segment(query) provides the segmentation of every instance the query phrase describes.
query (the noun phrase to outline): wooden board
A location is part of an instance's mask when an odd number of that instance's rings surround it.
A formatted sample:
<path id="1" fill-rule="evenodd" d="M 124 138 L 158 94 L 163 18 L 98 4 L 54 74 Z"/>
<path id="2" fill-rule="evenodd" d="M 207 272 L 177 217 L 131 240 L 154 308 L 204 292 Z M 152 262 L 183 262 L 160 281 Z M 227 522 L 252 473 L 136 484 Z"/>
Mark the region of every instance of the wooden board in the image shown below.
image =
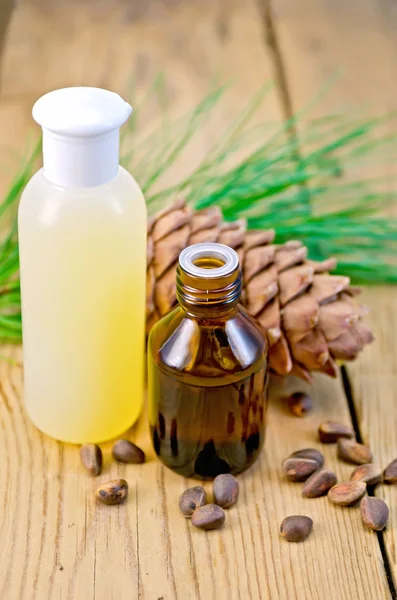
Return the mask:
<path id="1" fill-rule="evenodd" d="M 396 110 L 397 100 L 394 92 L 397 63 L 395 51 L 395 37 L 397 18 L 394 3 L 388 0 L 352 0 L 343 3 L 326 0 L 302 0 L 298 5 L 292 0 L 280 0 L 275 8 L 276 22 L 288 76 L 289 91 L 295 110 L 310 103 L 321 88 L 339 71 L 339 76 L 311 111 L 317 116 L 326 107 L 329 111 L 350 112 L 355 109 L 378 115 Z M 351 378 L 353 397 L 353 406 L 362 438 L 373 450 L 376 462 L 383 467 L 397 455 L 396 430 L 396 326 L 395 311 L 397 292 L 393 287 L 366 289 L 363 299 L 371 310 L 369 321 L 376 335 L 376 342 L 364 352 L 359 361 L 348 366 L 347 371 Z M 380 539 L 385 545 L 385 558 L 390 574 L 392 592 L 396 597 L 397 567 L 396 542 L 397 522 L 396 517 L 397 487 L 380 486 L 375 492 L 387 500 L 391 509 L 390 525 Z M 368 177 L 369 173 L 395 176 L 395 164 L 368 165 L 361 175 Z M 391 122 L 386 126 L 395 133 L 395 125 Z"/>
<path id="2" fill-rule="evenodd" d="M 319 376 L 313 389 L 317 407 L 309 418 L 300 420 L 290 415 L 277 398 L 288 390 L 275 390 L 269 412 L 269 428 L 266 449 L 257 465 L 241 478 L 241 497 L 237 508 L 230 510 L 224 530 L 206 533 L 194 530 L 178 511 L 178 497 L 190 483 L 163 468 L 154 458 L 144 417 L 129 436 L 146 450 L 149 462 L 141 466 L 122 466 L 110 461 L 110 444 L 104 445 L 105 469 L 99 481 L 121 476 L 130 482 L 129 502 L 119 507 L 98 506 L 93 497 L 98 481 L 88 477 L 79 463 L 78 447 L 61 444 L 42 436 L 27 420 L 22 403 L 23 379 L 22 369 L 1 361 L 0 366 L 0 451 L 1 455 L 0 480 L 4 507 L 1 512 L 0 599 L 141 599 L 272 599 L 278 600 L 390 598 L 377 537 L 362 529 L 357 509 L 337 509 L 325 499 L 304 500 L 299 485 L 286 483 L 280 471 L 281 462 L 293 449 L 315 445 L 318 423 L 331 417 L 349 423 L 350 416 L 341 385 Z M 83 84 L 108 86 L 122 93 L 131 71 L 136 77 L 140 94 L 160 69 L 166 70 L 168 95 L 177 113 L 195 104 L 208 91 L 212 78 L 235 81 L 216 127 L 202 135 L 199 145 L 185 159 L 184 168 L 201 153 L 272 72 L 271 56 L 263 49 L 261 25 L 254 3 L 237 0 L 186 2 L 153 0 L 147 3 L 114 1 L 72 3 L 67 0 L 22 0 L 14 10 L 5 48 L 0 95 L 0 163 L 8 169 L 0 179 L 1 194 L 10 179 L 31 122 L 30 109 L 36 97 L 55 86 Z M 310 514 L 315 522 L 313 534 L 305 544 L 289 544 L 278 536 L 279 524 L 285 516 L 296 513 Z M 325 447 L 327 462 L 343 480 L 351 470 L 335 460 L 335 446 Z M 274 96 L 264 109 L 269 120 L 279 119 L 281 112 Z M 21 361 L 20 349 L 4 349 L 0 352 Z M 301 383 L 291 382 L 292 389 L 303 388 Z M 157 120 L 155 106 L 149 119 Z"/>
<path id="3" fill-rule="evenodd" d="M 90 478 L 79 463 L 78 448 L 53 441 L 40 434 L 27 419 L 21 402 L 22 373 L 20 368 L 8 366 L 1 362 L 0 447 L 5 449 L 0 478 L 6 510 L 1 515 L 2 547 L 8 549 L 1 557 L 2 577 L 0 598 L 95 598 L 99 600 L 140 598 L 269 599 L 329 598 L 372 599 L 389 598 L 377 538 L 362 529 L 358 508 L 341 509 L 330 504 L 327 497 L 314 500 L 301 498 L 301 485 L 287 482 L 281 473 L 281 461 L 293 451 L 308 446 L 319 447 L 316 431 L 318 424 L 329 417 L 349 423 L 349 412 L 339 385 L 320 376 L 312 390 L 317 406 L 308 418 L 298 419 L 289 413 L 279 396 L 289 390 L 273 389 L 266 448 L 258 463 L 240 478 L 241 496 L 237 507 L 228 511 L 224 530 L 205 533 L 194 529 L 179 513 L 178 498 L 190 483 L 162 467 L 153 455 L 145 419 L 128 435 L 147 452 L 148 462 L 141 466 L 116 464 L 110 457 L 111 444 L 104 444 L 105 468 L 100 478 Z M 94 491 L 99 482 L 117 477 L 127 478 L 130 486 L 129 500 L 124 506 L 108 507 L 96 504 Z M 313 535 L 303 544 L 290 544 L 278 536 L 281 519 L 291 514 L 308 514 L 314 521 Z M 340 480 L 346 479 L 352 469 L 336 460 L 335 445 L 322 446 L 328 465 L 335 469 Z M 291 381 L 289 389 L 302 389 L 302 384 Z M 210 494 L 211 484 L 204 484 Z M 19 351 L 10 354 L 19 358 Z"/>
<path id="4" fill-rule="evenodd" d="M 361 432 L 363 437 L 373 450 L 376 462 L 384 469 L 397 455 L 397 315 L 396 311 L 397 301 L 397 289 L 384 288 L 366 289 L 363 300 L 372 310 L 369 320 L 376 337 L 376 342 L 363 355 L 362 359 L 356 364 L 350 365 L 348 371 L 351 377 L 354 397 Z M 387 553 L 394 581 L 397 581 L 397 486 L 382 485 L 376 489 L 376 495 L 385 499 L 390 508 L 390 525 L 385 532 L 384 537 Z"/>
<path id="5" fill-rule="evenodd" d="M 327 0 L 304 0 L 298 4 L 292 0 L 279 0 L 274 6 L 273 14 L 286 74 L 288 90 L 294 111 L 301 111 L 302 117 L 301 122 L 329 114 L 344 116 L 349 115 L 351 120 L 365 118 L 369 119 L 394 112 L 397 106 L 395 94 L 395 74 L 397 70 L 397 56 L 395 50 L 395 34 L 397 26 L 397 14 L 394 9 L 392 0 L 351 0 L 347 2 Z M 367 178 L 396 177 L 395 156 L 391 153 L 387 160 L 384 152 L 382 159 L 367 161 L 363 170 L 351 165 L 347 177 L 359 178 L 362 174 Z M 396 119 L 389 118 L 377 131 L 386 136 L 397 135 Z"/>
<path id="6" fill-rule="evenodd" d="M 224 130 L 272 75 L 271 64 L 263 51 L 261 34 L 253 1 L 221 0 L 215 4 L 208 0 L 190 2 L 153 0 L 142 3 L 137 0 L 104 0 L 100 3 L 89 0 L 71 3 L 67 0 L 22 0 L 14 10 L 4 50 L 0 91 L 0 166 L 0 195 L 4 192 L 16 169 L 26 148 L 28 133 L 38 136 L 38 128 L 34 126 L 31 116 L 32 105 L 39 96 L 54 88 L 80 84 L 107 87 L 125 96 L 134 88 L 133 104 L 142 99 L 159 74 L 163 74 L 166 100 L 170 115 L 184 115 L 217 85 L 228 84 L 230 88 L 211 125 L 196 134 L 194 143 L 177 164 L 178 174 L 189 172 L 205 154 L 214 139 L 219 139 L 219 132 Z M 274 93 L 268 97 L 259 115 L 271 121 L 282 117 Z M 149 132 L 155 127 L 162 110 L 159 102 L 149 102 L 144 114 Z"/>
<path id="7" fill-rule="evenodd" d="M 303 0 L 298 3 L 293 0 L 279 0 L 273 4 L 273 13 L 283 55 L 291 98 L 295 111 L 312 102 L 312 114 L 324 114 L 328 111 L 345 113 L 367 111 L 378 115 L 395 109 L 396 101 L 394 91 L 395 71 L 397 63 L 395 51 L 395 35 L 397 20 L 394 2 L 390 0 L 350 0 L 346 2 L 339 0 Z"/>

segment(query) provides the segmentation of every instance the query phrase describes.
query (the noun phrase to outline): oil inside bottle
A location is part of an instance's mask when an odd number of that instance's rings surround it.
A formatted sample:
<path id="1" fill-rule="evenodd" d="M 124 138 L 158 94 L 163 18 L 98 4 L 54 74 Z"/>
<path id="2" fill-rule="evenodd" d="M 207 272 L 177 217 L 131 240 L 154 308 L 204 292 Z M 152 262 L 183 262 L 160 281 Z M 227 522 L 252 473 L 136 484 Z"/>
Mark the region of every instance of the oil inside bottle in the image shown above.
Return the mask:
<path id="1" fill-rule="evenodd" d="M 266 338 L 254 320 L 238 303 L 241 290 L 241 278 L 237 255 L 231 250 L 233 261 L 231 270 L 229 254 L 223 245 L 214 258 L 208 249 L 201 249 L 190 274 L 180 258 L 177 289 L 179 305 L 153 327 L 149 341 L 149 415 L 152 439 L 155 451 L 164 464 L 183 476 L 210 479 L 222 473 L 238 474 L 253 464 L 262 449 L 265 433 L 268 375 Z M 218 247 L 218 244 L 198 244 L 195 246 Z M 214 277 L 213 273 L 226 270 L 226 274 Z M 209 279 L 202 272 L 212 273 Z"/>

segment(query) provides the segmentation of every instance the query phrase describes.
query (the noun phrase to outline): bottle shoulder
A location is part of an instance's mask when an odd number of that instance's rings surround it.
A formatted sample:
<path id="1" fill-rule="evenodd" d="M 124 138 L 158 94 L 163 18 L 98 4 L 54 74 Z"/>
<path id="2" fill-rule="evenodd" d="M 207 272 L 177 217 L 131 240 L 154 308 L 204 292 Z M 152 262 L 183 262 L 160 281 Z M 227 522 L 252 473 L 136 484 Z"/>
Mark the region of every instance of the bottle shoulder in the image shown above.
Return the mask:
<path id="1" fill-rule="evenodd" d="M 72 215 L 90 218 L 94 215 L 112 215 L 116 218 L 125 217 L 129 215 L 133 218 L 139 217 L 146 218 L 146 204 L 141 190 L 135 180 L 124 168 L 120 167 L 117 176 L 111 181 L 101 186 L 88 188 L 75 189 L 62 187 L 52 183 L 46 178 L 43 168 L 34 174 L 26 186 L 21 196 L 19 207 L 19 217 L 20 221 L 25 218 L 35 221 L 42 221 L 44 215 L 47 222 L 55 223 L 60 216 Z"/>
<path id="2" fill-rule="evenodd" d="M 128 189 L 132 188 L 136 195 L 140 197 L 143 202 L 145 201 L 143 193 L 137 182 L 131 173 L 121 166 L 119 166 L 118 175 L 116 178 L 117 182 L 120 186 L 127 187 Z"/>
<path id="3" fill-rule="evenodd" d="M 31 178 L 26 185 L 22 193 L 21 197 L 32 194 L 37 191 L 46 194 L 54 196 L 86 196 L 95 195 L 96 197 L 105 196 L 116 191 L 122 191 L 127 190 L 130 194 L 132 189 L 135 194 L 144 200 L 143 194 L 135 178 L 124 168 L 120 166 L 116 177 L 107 183 L 100 186 L 83 188 L 66 188 L 53 183 L 46 178 L 44 168 L 39 169 Z"/>
<path id="4" fill-rule="evenodd" d="M 182 308 L 177 307 L 155 324 L 149 336 L 148 349 L 151 358 L 160 368 L 164 367 L 173 371 L 200 377 L 218 378 L 228 374 L 239 373 L 266 361 L 268 349 L 266 335 L 256 322 L 240 305 L 236 312 L 227 319 L 202 321 L 191 317 Z"/>
<path id="5" fill-rule="evenodd" d="M 30 195 L 35 189 L 35 188 L 39 188 L 42 184 L 42 180 L 43 174 L 42 175 L 43 168 L 41 168 L 35 173 L 34 173 L 25 186 L 21 194 L 21 201 L 26 197 Z"/>

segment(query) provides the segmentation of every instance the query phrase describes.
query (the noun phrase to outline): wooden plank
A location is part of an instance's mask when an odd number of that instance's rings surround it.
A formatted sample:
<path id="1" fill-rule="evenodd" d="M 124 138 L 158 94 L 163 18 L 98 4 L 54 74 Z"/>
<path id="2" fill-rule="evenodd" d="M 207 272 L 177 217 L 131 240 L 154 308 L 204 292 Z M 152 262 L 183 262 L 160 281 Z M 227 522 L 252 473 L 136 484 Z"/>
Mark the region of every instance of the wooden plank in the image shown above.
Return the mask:
<path id="1" fill-rule="evenodd" d="M 1 57 L 1 52 L 4 44 L 9 23 L 11 18 L 12 12 L 14 5 L 14 0 L 4 0 L 0 5 L 0 55 Z"/>
<path id="2" fill-rule="evenodd" d="M 257 0 L 271 1 L 275 25 L 283 57 L 288 87 L 294 111 L 303 111 L 298 127 L 303 126 L 305 120 L 329 114 L 351 117 L 352 123 L 357 118 L 379 117 L 395 111 L 397 103 L 394 91 L 396 83 L 397 61 L 395 49 L 395 34 L 397 27 L 397 15 L 390 0 L 352 0 L 348 2 L 328 0 L 304 0 L 298 4 L 292 0 Z M 369 162 L 367 158 L 362 172 L 367 179 L 396 175 L 394 155 L 387 159 L 375 158 Z M 378 133 L 387 136 L 397 134 L 396 120 L 390 118 L 378 128 Z M 357 180 L 361 174 L 356 166 L 350 165 L 345 178 Z M 384 183 L 384 189 L 391 187 Z"/>
<path id="3" fill-rule="evenodd" d="M 57 443 L 41 435 L 26 418 L 22 402 L 22 370 L 0 362 L 0 454 L 5 457 L 0 466 L 0 485 L 5 509 L 0 514 L 1 547 L 0 556 L 0 598 L 128 599 L 143 598 L 268 599 L 385 598 L 389 596 L 376 538 L 366 535 L 358 525 L 358 510 L 338 510 L 325 499 L 305 500 L 300 496 L 300 486 L 287 483 L 280 474 L 281 459 L 297 448 L 315 444 L 316 425 L 330 417 L 348 422 L 349 416 L 340 385 L 319 377 L 313 390 L 317 405 L 312 415 L 301 421 L 288 414 L 276 397 L 284 392 L 276 389 L 270 409 L 267 447 L 258 464 L 241 478 L 242 495 L 237 508 L 229 511 L 226 527 L 220 532 L 205 533 L 194 530 L 178 513 L 178 497 L 189 483 L 163 468 L 153 457 L 144 418 L 129 436 L 147 451 L 148 463 L 141 466 L 119 466 L 110 461 L 110 445 L 104 445 L 105 467 L 99 482 L 122 475 L 130 481 L 130 500 L 122 507 L 97 506 L 93 495 L 98 482 L 87 477 L 80 465 L 77 447 Z M 137 13 L 137 4 L 103 2 L 101 12 L 88 2 L 73 4 L 72 10 L 66 0 L 51 3 L 34 0 L 19 3 L 14 14 L 5 53 L 0 111 L 1 137 L 0 158 L 19 151 L 30 122 L 30 106 L 37 96 L 55 86 L 79 84 L 105 85 L 121 92 L 132 69 L 142 91 L 161 67 L 167 70 L 169 96 L 178 112 L 195 103 L 208 89 L 210 79 L 219 73 L 222 79 L 233 77 L 237 82 L 218 125 L 201 140 L 201 151 L 208 147 L 208 141 L 266 78 L 271 68 L 262 50 L 259 23 L 253 5 L 242 1 L 182 3 L 178 2 L 150 2 L 147 14 Z M 310 514 L 315 522 L 314 532 L 305 544 L 293 545 L 279 539 L 279 524 L 285 516 L 296 513 Z M 324 448 L 328 464 L 336 470 L 340 478 L 346 477 L 346 468 L 335 461 L 335 447 Z M 269 121 L 280 114 L 272 102 L 265 107 Z M 3 350 L 20 361 L 20 349 Z"/>
<path id="4" fill-rule="evenodd" d="M 329 0 L 302 0 L 298 5 L 292 0 L 279 0 L 274 6 L 294 108 L 298 109 L 310 102 L 335 72 L 340 71 L 340 77 L 312 111 L 316 115 L 330 111 L 351 112 L 358 110 L 380 115 L 396 108 L 397 102 L 394 92 L 396 81 L 397 64 L 395 52 L 395 37 L 397 22 L 394 2 L 375 0 L 352 0 L 342 3 Z M 376 334 L 376 342 L 365 351 L 358 361 L 347 366 L 351 378 L 359 428 L 365 442 L 369 443 L 374 452 L 376 461 L 383 466 L 397 456 L 395 396 L 396 382 L 396 338 L 397 326 L 394 307 L 397 297 L 397 289 L 386 287 L 365 290 L 364 300 L 371 310 L 369 321 Z M 385 498 L 391 507 L 391 523 L 384 535 L 387 558 L 391 566 L 395 583 L 397 579 L 396 537 L 397 525 L 393 506 L 397 504 L 397 489 L 381 486 L 375 493 Z M 378 174 L 395 174 L 395 168 L 385 163 L 376 168 Z M 369 172 L 367 166 L 363 174 L 366 178 Z"/>
<path id="5" fill-rule="evenodd" d="M 397 20 L 394 4 L 391 0 L 348 0 L 303 0 L 298 3 L 293 0 L 278 0 L 272 3 L 274 16 L 283 54 L 292 102 L 296 111 L 315 99 L 331 80 L 338 76 L 333 85 L 329 86 L 311 113 L 324 115 L 331 111 L 348 112 L 367 111 L 377 114 L 396 109 L 396 99 L 394 93 L 397 61 L 395 51 L 395 35 Z"/>
<path id="6" fill-rule="evenodd" d="M 365 441 L 372 449 L 377 463 L 384 469 L 397 455 L 397 316 L 396 312 L 397 300 L 397 288 L 384 286 L 365 290 L 363 300 L 371 309 L 369 321 L 376 337 L 375 343 L 368 348 L 359 362 L 349 365 L 348 372 L 351 378 L 354 398 L 361 432 Z M 390 524 L 384 534 L 385 545 L 395 583 L 397 579 L 397 486 L 382 485 L 376 488 L 376 495 L 383 498 L 390 506 Z"/>
<path id="7" fill-rule="evenodd" d="M 87 0 L 71 3 L 67 0 L 22 0 L 15 8 L 3 56 L 0 96 L 0 196 L 4 192 L 25 149 L 28 131 L 37 133 L 31 118 L 31 107 L 39 96 L 56 87 L 76 85 L 89 85 L 107 87 L 123 95 L 128 95 L 131 82 L 135 82 L 136 96 L 140 100 L 159 73 L 164 73 L 165 91 L 171 115 L 181 116 L 196 105 L 216 84 L 231 84 L 226 99 L 209 126 L 198 132 L 188 154 L 178 162 L 178 176 L 189 171 L 205 154 L 211 144 L 272 74 L 271 66 L 263 50 L 261 33 L 253 0 L 220 0 L 216 3 L 206 0 L 191 2 L 152 0 L 143 3 L 138 0 L 104 0 L 100 3 Z M 281 118 L 276 95 L 271 94 L 259 114 L 265 119 L 272 120 Z M 155 126 L 162 109 L 157 102 L 150 102 L 144 113 L 150 132 Z"/>
<path id="8" fill-rule="evenodd" d="M 94 480 L 87 476 L 79 463 L 77 447 L 57 443 L 40 434 L 27 420 L 21 402 L 22 370 L 2 362 L 0 368 L 2 387 L 0 448 L 6 459 L 2 463 L 0 487 L 3 491 L 6 510 L 2 512 L 1 533 L 3 553 L 0 562 L 3 575 L 0 598 L 94 598 L 104 600 L 113 597 L 121 600 L 135 598 L 275 599 L 330 598 L 368 599 L 389 597 L 376 536 L 367 535 L 361 527 L 358 509 L 338 509 L 325 498 L 310 500 L 301 497 L 301 485 L 287 482 L 281 472 L 281 461 L 292 451 L 307 446 L 322 447 L 328 465 L 335 469 L 340 479 L 346 478 L 349 468 L 336 460 L 335 445 L 319 446 L 316 437 L 317 424 L 330 417 L 349 423 L 349 415 L 339 384 L 322 377 L 317 378 L 313 391 L 316 403 L 313 413 L 303 420 L 289 414 L 279 395 L 289 390 L 273 389 L 266 449 L 257 464 L 240 478 L 241 496 L 237 509 L 229 510 L 224 530 L 206 533 L 195 530 L 178 512 L 178 498 L 189 482 L 162 467 L 154 457 L 144 418 L 130 435 L 147 453 L 148 462 L 141 466 L 116 464 L 110 460 L 110 444 L 104 444 L 105 466 L 103 474 Z M 100 481 L 122 476 L 130 482 L 129 502 L 119 507 L 98 506 L 94 498 L 94 490 Z M 290 514 L 308 514 L 314 521 L 314 532 L 304 544 L 290 544 L 278 536 L 281 519 Z M 289 384 L 289 389 L 303 389 L 296 381 Z M 19 359 L 19 350 L 10 353 Z"/>

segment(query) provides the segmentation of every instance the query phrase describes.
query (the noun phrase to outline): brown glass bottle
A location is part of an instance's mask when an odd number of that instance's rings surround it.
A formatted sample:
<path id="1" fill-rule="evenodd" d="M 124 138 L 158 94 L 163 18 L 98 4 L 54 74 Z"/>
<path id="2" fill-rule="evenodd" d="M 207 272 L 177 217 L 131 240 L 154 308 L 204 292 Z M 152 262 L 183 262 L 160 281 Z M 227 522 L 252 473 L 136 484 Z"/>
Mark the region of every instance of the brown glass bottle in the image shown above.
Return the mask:
<path id="1" fill-rule="evenodd" d="M 148 344 L 149 419 L 155 451 L 165 465 L 185 477 L 212 478 L 221 473 L 236 474 L 246 470 L 256 459 L 264 443 L 268 376 L 266 336 L 254 319 L 239 304 L 242 282 L 237 252 L 221 244 L 205 243 L 191 246 L 181 253 L 177 270 L 177 298 L 179 304 L 153 327 Z"/>

